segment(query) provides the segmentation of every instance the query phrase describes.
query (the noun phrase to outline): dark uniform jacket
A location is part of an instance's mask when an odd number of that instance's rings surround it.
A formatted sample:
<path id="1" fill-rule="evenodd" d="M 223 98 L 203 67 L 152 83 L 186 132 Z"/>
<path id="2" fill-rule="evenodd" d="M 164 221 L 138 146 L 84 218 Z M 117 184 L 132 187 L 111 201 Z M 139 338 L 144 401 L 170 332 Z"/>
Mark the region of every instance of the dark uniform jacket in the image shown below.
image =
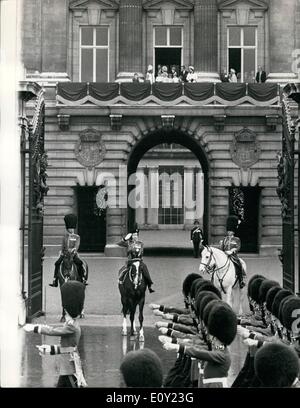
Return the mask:
<path id="1" fill-rule="evenodd" d="M 203 234 L 202 229 L 198 226 L 194 227 L 191 231 L 191 238 L 189 238 L 193 241 L 197 241 L 200 242 L 203 238 Z"/>

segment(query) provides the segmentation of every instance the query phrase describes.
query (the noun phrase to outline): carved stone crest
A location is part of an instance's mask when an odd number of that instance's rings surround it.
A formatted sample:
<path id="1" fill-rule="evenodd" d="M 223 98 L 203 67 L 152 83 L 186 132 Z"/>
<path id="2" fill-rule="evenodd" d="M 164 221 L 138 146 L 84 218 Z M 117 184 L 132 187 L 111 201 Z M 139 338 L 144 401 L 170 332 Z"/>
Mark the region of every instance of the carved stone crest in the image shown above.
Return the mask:
<path id="1" fill-rule="evenodd" d="M 79 133 L 79 140 L 76 145 L 75 150 L 75 155 L 80 164 L 86 167 L 90 170 L 102 162 L 104 158 L 106 150 L 105 146 L 101 139 L 101 135 L 100 132 L 92 128 L 88 128 Z"/>
<path id="2" fill-rule="evenodd" d="M 233 162 L 241 168 L 246 169 L 250 167 L 254 164 L 259 160 L 260 152 L 260 147 L 256 139 L 256 133 L 255 133 L 249 129 L 245 128 L 240 131 L 234 134 L 234 140 L 232 144 L 230 149 Z"/>

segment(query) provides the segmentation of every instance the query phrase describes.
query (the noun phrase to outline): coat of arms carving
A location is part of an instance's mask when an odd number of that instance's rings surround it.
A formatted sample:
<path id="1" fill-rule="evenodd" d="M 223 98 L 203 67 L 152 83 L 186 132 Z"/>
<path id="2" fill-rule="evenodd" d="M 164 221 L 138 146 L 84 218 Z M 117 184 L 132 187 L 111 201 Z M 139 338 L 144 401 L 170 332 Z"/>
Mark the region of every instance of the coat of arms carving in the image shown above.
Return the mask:
<path id="1" fill-rule="evenodd" d="M 86 167 L 90 170 L 99 164 L 103 161 L 106 150 L 105 146 L 101 138 L 100 132 L 92 128 L 88 128 L 79 133 L 79 140 L 76 145 L 75 150 L 75 155 L 80 164 Z"/>
<path id="2" fill-rule="evenodd" d="M 253 165 L 259 160 L 260 152 L 260 147 L 256 139 L 256 133 L 249 129 L 245 128 L 240 131 L 234 134 L 234 140 L 232 144 L 230 149 L 233 162 L 243 169 L 247 169 Z"/>

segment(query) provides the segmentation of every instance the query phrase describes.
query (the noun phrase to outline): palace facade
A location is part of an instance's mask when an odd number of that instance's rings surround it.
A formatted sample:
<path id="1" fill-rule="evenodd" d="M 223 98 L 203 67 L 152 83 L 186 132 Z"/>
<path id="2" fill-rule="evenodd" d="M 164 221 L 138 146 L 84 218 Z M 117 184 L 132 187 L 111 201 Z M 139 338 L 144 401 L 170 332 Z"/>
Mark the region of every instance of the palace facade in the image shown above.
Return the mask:
<path id="1" fill-rule="evenodd" d="M 47 183 L 50 189 L 45 199 L 44 222 L 44 241 L 48 250 L 58 251 L 64 227 L 63 216 L 72 211 L 78 214 L 83 251 L 104 251 L 108 256 L 122 253 L 115 243 L 137 222 L 141 229 L 190 229 L 195 218 L 201 220 L 209 244 L 217 244 L 225 233 L 226 219 L 230 213 L 237 213 L 242 219 L 239 233 L 243 243 L 242 251 L 250 253 L 275 254 L 281 246 L 281 204 L 277 196 L 277 152 L 281 150 L 282 125 L 281 90 L 284 84 L 298 81 L 297 67 L 300 50 L 300 1 L 293 0 L 24 0 L 22 25 L 23 63 L 26 70 L 26 81 L 35 82 L 44 88 L 45 105 L 45 149 L 48 155 Z M 143 81 L 149 64 L 154 67 L 154 75 L 158 74 L 159 64 L 170 70 L 174 66 L 180 76 L 180 66 L 193 66 L 197 79 L 195 83 L 170 81 L 150 83 Z M 237 83 L 221 82 L 222 73 L 235 69 Z M 260 66 L 266 74 L 266 82 L 256 84 L 256 75 Z M 139 191 L 135 196 L 136 208 L 129 202 L 134 190 Z M 142 82 L 131 83 L 135 72 Z M 28 115 L 32 115 L 33 107 L 28 101 L 27 107 Z"/>

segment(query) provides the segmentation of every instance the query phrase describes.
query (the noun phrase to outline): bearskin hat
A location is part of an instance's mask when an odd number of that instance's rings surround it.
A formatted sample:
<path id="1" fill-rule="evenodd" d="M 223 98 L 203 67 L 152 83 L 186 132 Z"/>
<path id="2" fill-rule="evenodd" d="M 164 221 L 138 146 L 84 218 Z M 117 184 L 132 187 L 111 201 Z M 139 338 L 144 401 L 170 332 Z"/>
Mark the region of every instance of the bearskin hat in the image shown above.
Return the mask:
<path id="1" fill-rule="evenodd" d="M 64 218 L 65 225 L 67 229 L 75 229 L 77 225 L 77 216 L 74 214 L 67 214 Z"/>
<path id="2" fill-rule="evenodd" d="M 197 294 L 202 292 L 203 291 L 208 291 L 212 292 L 216 294 L 218 298 L 222 299 L 222 296 L 220 290 L 210 282 L 208 281 L 203 281 L 206 283 L 202 283 L 198 285 L 197 285 L 196 289 L 195 298 L 197 297 Z"/>
<path id="3" fill-rule="evenodd" d="M 71 317 L 76 318 L 82 311 L 84 306 L 85 292 L 85 286 L 83 283 L 76 281 L 67 281 L 61 286 L 62 306 L 64 307 Z"/>
<path id="4" fill-rule="evenodd" d="M 263 275 L 257 274 L 253 276 L 249 279 L 248 283 L 247 294 L 249 298 L 250 296 L 250 288 L 253 281 L 259 278 L 266 279 Z"/>
<path id="5" fill-rule="evenodd" d="M 258 302 L 261 306 L 266 300 L 266 296 L 269 289 L 273 287 L 280 287 L 280 285 L 277 281 L 266 279 L 265 279 L 260 286 L 259 291 L 258 298 Z"/>
<path id="6" fill-rule="evenodd" d="M 282 388 L 287 387 L 291 387 L 299 373 L 299 360 L 295 351 L 290 347 L 282 343 L 276 342 L 272 343 L 269 343 L 260 348 L 255 354 L 254 365 L 255 373 L 263 387 L 277 387 Z"/>
<path id="7" fill-rule="evenodd" d="M 282 288 L 279 286 L 275 286 L 271 288 L 270 288 L 267 293 L 266 298 L 266 307 L 269 312 L 272 312 L 272 306 L 274 299 L 276 295 Z"/>
<path id="8" fill-rule="evenodd" d="M 206 290 L 199 292 L 197 292 L 195 300 L 195 310 L 197 317 L 201 319 L 201 315 L 200 311 L 203 311 L 204 306 L 201 307 L 202 304 L 205 305 L 211 300 L 217 299 L 221 299 L 216 294 L 210 291 Z"/>
<path id="9" fill-rule="evenodd" d="M 225 345 L 230 345 L 235 338 L 237 331 L 237 316 L 230 307 L 223 302 L 216 305 L 212 308 L 208 318 L 208 330 L 209 334 L 215 337 L 222 343 Z"/>
<path id="10" fill-rule="evenodd" d="M 300 310 L 300 298 L 296 296 L 292 296 L 287 298 L 283 305 L 281 311 L 282 319 L 282 323 L 287 330 L 292 331 L 292 326 L 294 321 L 299 318 Z M 296 311 L 299 310 L 299 313 L 293 311 Z"/>
<path id="11" fill-rule="evenodd" d="M 258 278 L 254 280 L 253 280 L 249 288 L 249 297 L 254 301 L 257 303 L 258 303 L 259 297 L 259 291 L 261 284 L 267 279 L 265 278 Z"/>
<path id="12" fill-rule="evenodd" d="M 285 297 L 280 303 L 278 315 L 279 320 L 284 327 L 283 318 L 283 308 L 287 301 L 291 300 L 290 299 L 295 297 L 295 295 L 292 295 Z"/>
<path id="13" fill-rule="evenodd" d="M 161 388 L 163 380 L 163 375 L 162 364 L 159 358 L 156 353 L 149 349 L 146 348 L 135 351 L 128 352 L 121 363 L 120 370 L 122 374 L 127 387 L 146 387 Z"/>
<path id="14" fill-rule="evenodd" d="M 197 279 L 202 279 L 201 275 L 200 275 L 196 273 L 192 273 L 188 275 L 187 275 L 183 282 L 182 287 L 182 291 L 184 296 L 186 297 L 189 295 L 192 283 Z"/>
<path id="15" fill-rule="evenodd" d="M 190 292 L 190 296 L 193 300 L 194 299 L 197 291 L 199 287 L 206 283 L 206 282 L 211 283 L 205 280 L 201 277 L 193 281 L 192 285 L 191 286 Z"/>
<path id="16" fill-rule="evenodd" d="M 283 289 L 281 289 L 275 296 L 272 305 L 272 311 L 271 311 L 273 315 L 274 316 L 279 319 L 279 310 L 281 301 L 285 298 L 293 294 L 291 291 Z"/>
<path id="17" fill-rule="evenodd" d="M 226 225 L 226 229 L 227 231 L 231 231 L 235 232 L 239 224 L 239 220 L 237 216 L 233 215 L 230 215 L 227 219 Z"/>
<path id="18" fill-rule="evenodd" d="M 223 303 L 222 301 L 218 299 L 208 301 L 207 303 L 203 305 L 202 317 L 204 317 L 201 319 L 206 327 L 208 326 L 208 322 L 209 316 L 213 307 L 217 304 L 221 303 L 222 305 Z"/>

